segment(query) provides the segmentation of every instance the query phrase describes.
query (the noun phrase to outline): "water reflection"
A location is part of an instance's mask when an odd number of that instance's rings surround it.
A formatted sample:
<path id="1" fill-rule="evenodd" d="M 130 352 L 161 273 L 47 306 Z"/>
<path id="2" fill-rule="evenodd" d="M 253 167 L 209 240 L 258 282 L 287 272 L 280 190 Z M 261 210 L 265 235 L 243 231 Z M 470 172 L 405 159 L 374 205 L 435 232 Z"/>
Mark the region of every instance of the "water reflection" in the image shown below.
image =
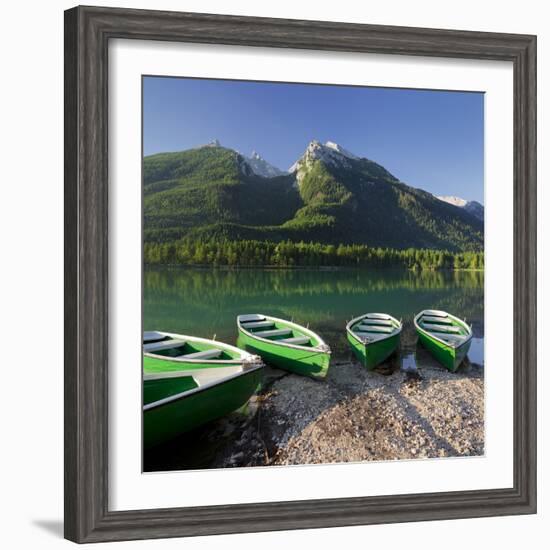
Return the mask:
<path id="1" fill-rule="evenodd" d="M 404 321 L 400 360 L 400 368 L 420 359 L 417 355 L 415 360 L 416 336 L 411 320 L 418 311 L 428 308 L 447 310 L 473 324 L 474 339 L 470 353 L 471 361 L 483 365 L 483 309 L 484 297 L 482 272 L 416 272 L 389 270 L 273 270 L 257 269 L 235 270 L 164 268 L 146 268 L 144 274 L 144 330 L 158 329 L 210 338 L 215 334 L 219 340 L 235 344 L 237 333 L 235 319 L 239 313 L 261 312 L 288 319 L 309 326 L 323 336 L 332 349 L 335 362 L 352 359 L 344 329 L 347 320 L 369 311 L 383 311 Z"/>
<path id="2" fill-rule="evenodd" d="M 479 364 L 480 365 L 484 365 L 484 338 L 479 338 L 474 337 L 471 342 L 470 351 L 469 349 L 468 357 L 471 363 Z"/>
<path id="3" fill-rule="evenodd" d="M 408 373 L 414 373 L 418 372 L 416 361 L 414 354 L 409 354 L 401 356 L 401 371 Z"/>

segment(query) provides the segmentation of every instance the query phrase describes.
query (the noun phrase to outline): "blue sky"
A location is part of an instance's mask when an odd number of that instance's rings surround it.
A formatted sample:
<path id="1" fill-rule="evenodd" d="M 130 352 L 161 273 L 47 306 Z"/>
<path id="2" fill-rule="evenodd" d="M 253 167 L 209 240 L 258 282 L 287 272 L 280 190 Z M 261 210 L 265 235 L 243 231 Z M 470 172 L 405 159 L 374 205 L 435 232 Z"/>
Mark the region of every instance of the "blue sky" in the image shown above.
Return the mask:
<path id="1" fill-rule="evenodd" d="M 484 203 L 483 188 L 483 93 L 476 93 L 318 85 L 153 77 L 144 77 L 143 87 L 144 133 L 144 154 L 189 149 L 217 139 L 224 145 L 249 156 L 254 149 L 275 166 L 286 170 L 300 157 L 311 140 L 334 141 L 358 156 L 368 158 L 382 165 L 402 181 L 438 195 L 454 195 Z"/>

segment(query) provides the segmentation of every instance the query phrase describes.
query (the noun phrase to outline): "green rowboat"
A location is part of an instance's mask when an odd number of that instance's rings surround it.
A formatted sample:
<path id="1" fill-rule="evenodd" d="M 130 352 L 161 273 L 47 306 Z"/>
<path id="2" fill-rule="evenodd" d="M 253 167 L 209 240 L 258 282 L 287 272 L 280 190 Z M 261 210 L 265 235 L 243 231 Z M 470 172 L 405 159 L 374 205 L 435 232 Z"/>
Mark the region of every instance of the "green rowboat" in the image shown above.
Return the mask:
<path id="1" fill-rule="evenodd" d="M 471 344 L 472 334 L 471 328 L 462 320 L 446 312 L 437 310 L 423 310 L 414 317 L 414 324 L 421 344 L 444 366 L 452 372 L 456 371 L 468 353 Z"/>
<path id="2" fill-rule="evenodd" d="M 353 352 L 362 364 L 369 370 L 378 365 L 390 356 L 399 346 L 402 327 L 402 323 L 393 317 L 383 313 L 367 313 L 350 321 L 346 326 L 347 338 Z"/>
<path id="3" fill-rule="evenodd" d="M 143 342 L 143 436 L 144 448 L 150 448 L 234 411 L 246 403 L 260 385 L 263 368 L 262 359 L 233 346 L 216 341 L 189 336 L 156 331 L 144 333 Z"/>
<path id="4" fill-rule="evenodd" d="M 239 335 L 237 346 L 250 352 L 261 356 L 264 361 L 282 369 L 316 378 L 324 378 L 327 374 L 330 362 L 331 351 L 328 345 L 313 331 L 292 322 L 261 314 L 247 314 L 237 316 L 237 323 Z"/>

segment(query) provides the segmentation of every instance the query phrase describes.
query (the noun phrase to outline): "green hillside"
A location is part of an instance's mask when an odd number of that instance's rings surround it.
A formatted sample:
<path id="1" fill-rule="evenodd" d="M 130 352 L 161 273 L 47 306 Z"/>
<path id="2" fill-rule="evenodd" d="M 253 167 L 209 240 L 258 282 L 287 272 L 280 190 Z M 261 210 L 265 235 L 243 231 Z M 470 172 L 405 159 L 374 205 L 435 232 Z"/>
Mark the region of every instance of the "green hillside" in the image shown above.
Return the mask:
<path id="1" fill-rule="evenodd" d="M 255 175 L 248 169 L 240 155 L 234 151 L 220 147 L 204 147 L 181 152 L 158 154 L 144 158 L 144 229 L 146 241 L 167 241 L 187 236 L 204 227 L 215 233 L 223 232 L 223 226 L 233 227 L 279 226 L 294 215 L 303 204 L 294 186 L 294 179 L 290 175 L 267 179 Z"/>
<path id="2" fill-rule="evenodd" d="M 306 204 L 286 226 L 291 227 L 308 227 L 311 233 L 313 224 L 324 236 L 323 241 L 364 244 L 398 249 L 413 248 L 431 248 L 455 251 L 478 250 L 483 249 L 483 223 L 464 210 L 439 200 L 429 193 L 405 185 L 374 163 L 363 159 L 355 160 L 350 159 L 346 168 L 335 167 L 316 161 L 307 169 L 300 186 L 301 195 Z"/>
<path id="3" fill-rule="evenodd" d="M 233 150 L 216 146 L 209 146 L 181 152 L 158 154 L 144 158 L 144 233 L 146 243 L 167 243 L 180 239 L 205 242 L 215 240 L 239 241 L 308 242 L 331 244 L 354 244 L 397 249 L 417 248 L 447 250 L 452 252 L 481 251 L 483 247 L 483 223 L 465 210 L 439 200 L 429 193 L 408 186 L 400 182 L 380 165 L 366 159 L 342 158 L 342 162 L 304 161 L 296 173 L 272 178 L 257 177 L 242 156 Z"/>

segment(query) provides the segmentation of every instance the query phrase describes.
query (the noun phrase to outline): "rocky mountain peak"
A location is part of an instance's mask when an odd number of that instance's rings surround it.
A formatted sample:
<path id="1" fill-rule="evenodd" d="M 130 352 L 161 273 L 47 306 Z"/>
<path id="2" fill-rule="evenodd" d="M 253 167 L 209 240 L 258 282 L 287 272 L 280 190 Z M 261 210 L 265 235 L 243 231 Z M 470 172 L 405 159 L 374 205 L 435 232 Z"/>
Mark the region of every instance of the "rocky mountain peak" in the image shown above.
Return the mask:
<path id="1" fill-rule="evenodd" d="M 296 177 L 299 184 L 303 176 L 303 168 L 307 168 L 315 161 L 320 161 L 333 166 L 349 168 L 351 165 L 351 160 L 357 160 L 360 158 L 345 149 L 335 142 L 327 141 L 324 145 L 319 141 L 314 139 L 308 145 L 304 153 L 289 169 L 289 173 L 296 173 Z"/>
<path id="2" fill-rule="evenodd" d="M 261 157 L 261 155 L 255 151 L 252 151 L 251 157 L 245 157 L 245 161 L 255 174 L 264 177 L 269 178 L 284 175 L 285 172 L 274 166 Z"/>

